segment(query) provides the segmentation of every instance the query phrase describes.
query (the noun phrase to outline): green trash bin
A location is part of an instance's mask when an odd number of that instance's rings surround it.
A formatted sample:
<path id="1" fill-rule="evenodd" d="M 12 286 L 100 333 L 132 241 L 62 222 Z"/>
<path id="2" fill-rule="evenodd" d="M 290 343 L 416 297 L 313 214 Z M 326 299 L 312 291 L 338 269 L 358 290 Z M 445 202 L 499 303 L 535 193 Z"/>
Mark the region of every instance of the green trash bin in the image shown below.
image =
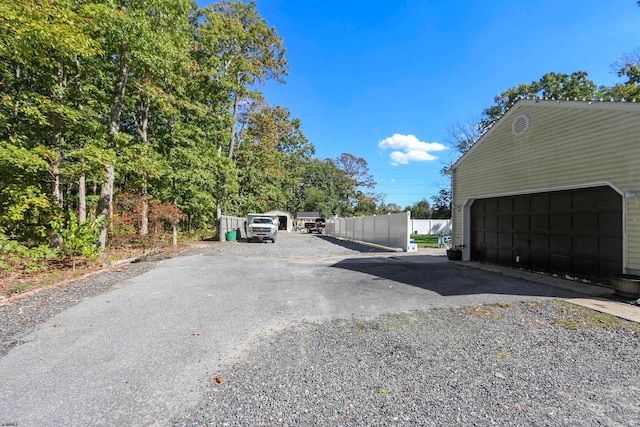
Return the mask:
<path id="1" fill-rule="evenodd" d="M 234 229 L 233 231 L 227 231 L 225 234 L 226 241 L 236 241 L 237 233 Z"/>

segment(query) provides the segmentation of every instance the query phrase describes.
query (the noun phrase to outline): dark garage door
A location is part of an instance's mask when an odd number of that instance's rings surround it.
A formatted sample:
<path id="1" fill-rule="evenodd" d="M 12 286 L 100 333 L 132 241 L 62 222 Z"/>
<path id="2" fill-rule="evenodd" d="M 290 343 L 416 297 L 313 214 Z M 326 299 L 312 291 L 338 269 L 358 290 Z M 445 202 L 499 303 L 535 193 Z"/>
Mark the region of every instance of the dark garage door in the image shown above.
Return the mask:
<path id="1" fill-rule="evenodd" d="M 479 261 L 531 269 L 537 271 L 565 274 L 593 279 L 607 279 L 613 274 L 622 272 L 622 196 L 609 187 L 603 187 L 475 200 L 471 208 L 471 259 Z"/>

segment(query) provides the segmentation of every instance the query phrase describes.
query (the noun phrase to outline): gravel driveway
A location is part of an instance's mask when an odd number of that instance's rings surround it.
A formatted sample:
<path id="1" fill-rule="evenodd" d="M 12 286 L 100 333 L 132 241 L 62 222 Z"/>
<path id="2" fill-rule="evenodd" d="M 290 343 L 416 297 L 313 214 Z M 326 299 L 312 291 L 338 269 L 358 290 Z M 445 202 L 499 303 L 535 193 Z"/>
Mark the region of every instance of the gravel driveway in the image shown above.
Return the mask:
<path id="1" fill-rule="evenodd" d="M 42 292 L 0 309 L 0 336 L 5 355 L 0 360 L 0 425 L 38 426 L 87 425 L 503 425 L 586 425 L 627 426 L 640 424 L 640 350 L 638 324 L 619 321 L 558 301 L 552 297 L 576 297 L 576 293 L 449 263 L 438 249 L 419 263 L 409 261 L 410 254 L 397 254 L 314 235 L 282 234 L 276 244 L 216 243 L 201 246 L 178 258 L 134 265 L 73 285 Z"/>

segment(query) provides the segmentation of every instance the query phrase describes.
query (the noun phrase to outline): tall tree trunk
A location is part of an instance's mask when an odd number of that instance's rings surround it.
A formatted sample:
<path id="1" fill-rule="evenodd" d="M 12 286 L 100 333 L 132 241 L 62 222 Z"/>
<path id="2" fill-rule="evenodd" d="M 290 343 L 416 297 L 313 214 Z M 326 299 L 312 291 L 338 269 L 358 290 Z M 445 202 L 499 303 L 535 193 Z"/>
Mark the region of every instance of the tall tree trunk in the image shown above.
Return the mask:
<path id="1" fill-rule="evenodd" d="M 145 237 L 148 233 L 148 213 L 149 209 L 148 192 L 148 174 L 145 168 L 142 173 L 140 189 L 141 197 L 141 213 L 139 234 Z M 148 155 L 148 126 L 149 120 L 150 98 L 143 95 L 143 101 L 140 110 L 140 117 L 137 126 L 139 135 L 143 142 L 144 148 L 143 156 Z"/>
<path id="2" fill-rule="evenodd" d="M 120 67 L 117 80 L 114 88 L 114 92 L 111 109 L 109 128 L 109 147 L 115 151 L 117 148 L 117 138 L 120 129 L 121 115 L 124 99 L 129 69 L 128 64 L 124 56 L 124 46 L 120 45 Z M 105 165 L 105 182 L 101 185 L 100 198 L 98 203 L 97 214 L 98 217 L 102 215 L 110 219 L 113 212 L 113 196 L 115 177 L 115 164 Z M 107 232 L 108 224 L 104 224 L 100 232 L 98 244 L 100 248 L 104 249 L 106 245 Z"/>
<path id="3" fill-rule="evenodd" d="M 175 249 L 177 246 L 177 222 L 172 222 L 172 247 Z"/>
<path id="4" fill-rule="evenodd" d="M 51 169 L 51 173 L 53 177 L 52 190 L 52 195 L 54 203 L 57 207 L 62 208 L 64 198 L 62 188 L 62 180 L 61 176 L 60 169 L 62 162 L 62 148 L 60 144 L 62 144 L 62 136 L 61 132 L 56 134 L 55 138 L 57 146 L 57 157 L 53 163 Z"/>
<path id="5" fill-rule="evenodd" d="M 78 224 L 82 224 L 86 219 L 87 215 L 86 208 L 86 177 L 84 173 L 79 176 L 78 182 Z"/>
<path id="6" fill-rule="evenodd" d="M 52 194 L 54 202 L 59 208 L 63 208 L 63 196 L 60 169 L 64 152 L 63 151 L 64 136 L 63 131 L 63 120 L 59 113 L 54 112 L 51 120 L 53 128 L 53 145 L 55 148 L 57 156 L 52 166 L 53 183 Z M 67 80 L 64 65 L 64 61 L 61 61 L 58 70 L 58 85 L 59 87 L 57 91 L 53 91 L 52 95 L 56 102 L 62 103 L 67 85 Z"/>
<path id="7" fill-rule="evenodd" d="M 229 145 L 228 156 L 232 160 L 234 153 L 236 136 L 237 123 L 239 111 L 239 104 L 240 98 L 237 92 L 234 96 L 234 103 L 232 117 L 232 121 L 231 136 Z M 216 225 L 219 234 L 220 219 L 222 215 L 221 210 L 221 202 L 218 195 L 218 199 L 216 202 Z M 221 152 L 221 146 L 219 146 L 219 155 Z M 218 182 L 218 188 L 220 185 Z M 219 188 L 218 193 L 219 195 Z"/>
<path id="8" fill-rule="evenodd" d="M 230 144 L 229 146 L 228 157 L 233 160 L 236 137 L 237 122 L 238 118 L 239 110 L 239 104 L 240 98 L 237 92 L 234 97 L 234 103 L 232 119 L 232 124 Z"/>
<path id="9" fill-rule="evenodd" d="M 115 178 L 115 168 L 111 165 L 105 165 L 105 181 L 101 186 L 100 196 L 97 208 L 97 217 L 102 216 L 108 218 L 110 217 L 110 209 L 112 201 L 113 189 Z M 98 242 L 100 248 L 104 249 L 106 245 L 108 225 L 106 223 L 101 227 Z"/>
<path id="10" fill-rule="evenodd" d="M 58 113 L 54 113 L 52 118 L 53 134 L 53 142 L 56 152 L 56 157 L 51 166 L 51 174 L 53 178 L 52 187 L 52 198 L 55 205 L 62 210 L 63 206 L 63 200 L 62 179 L 60 170 L 64 153 L 63 152 L 63 145 L 64 139 L 62 125 L 62 119 Z M 63 243 L 63 239 L 55 230 L 52 234 L 52 239 L 51 244 L 53 248 L 57 248 L 61 247 Z M 64 81 L 64 73 L 61 66 L 60 68 L 59 72 L 60 86 L 64 87 L 66 85 Z M 58 102 L 61 102 L 60 96 L 54 95 Z"/>

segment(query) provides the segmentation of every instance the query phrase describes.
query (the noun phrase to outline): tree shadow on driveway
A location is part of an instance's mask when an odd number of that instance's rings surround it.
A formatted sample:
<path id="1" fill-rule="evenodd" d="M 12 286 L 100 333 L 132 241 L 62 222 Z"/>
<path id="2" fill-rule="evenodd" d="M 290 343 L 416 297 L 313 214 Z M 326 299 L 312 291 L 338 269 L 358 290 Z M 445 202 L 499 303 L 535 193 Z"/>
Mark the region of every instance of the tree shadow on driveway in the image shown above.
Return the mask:
<path id="1" fill-rule="evenodd" d="M 584 297 L 585 293 L 533 282 L 525 279 L 512 277 L 498 273 L 465 266 L 460 263 L 446 261 L 439 257 L 424 257 L 424 262 L 415 262 L 403 260 L 402 256 L 387 258 L 364 258 L 348 259 L 335 263 L 331 267 L 358 272 L 372 276 L 372 280 L 389 280 L 431 291 L 443 296 L 483 294 L 495 294 L 570 298 L 577 297 Z"/>

